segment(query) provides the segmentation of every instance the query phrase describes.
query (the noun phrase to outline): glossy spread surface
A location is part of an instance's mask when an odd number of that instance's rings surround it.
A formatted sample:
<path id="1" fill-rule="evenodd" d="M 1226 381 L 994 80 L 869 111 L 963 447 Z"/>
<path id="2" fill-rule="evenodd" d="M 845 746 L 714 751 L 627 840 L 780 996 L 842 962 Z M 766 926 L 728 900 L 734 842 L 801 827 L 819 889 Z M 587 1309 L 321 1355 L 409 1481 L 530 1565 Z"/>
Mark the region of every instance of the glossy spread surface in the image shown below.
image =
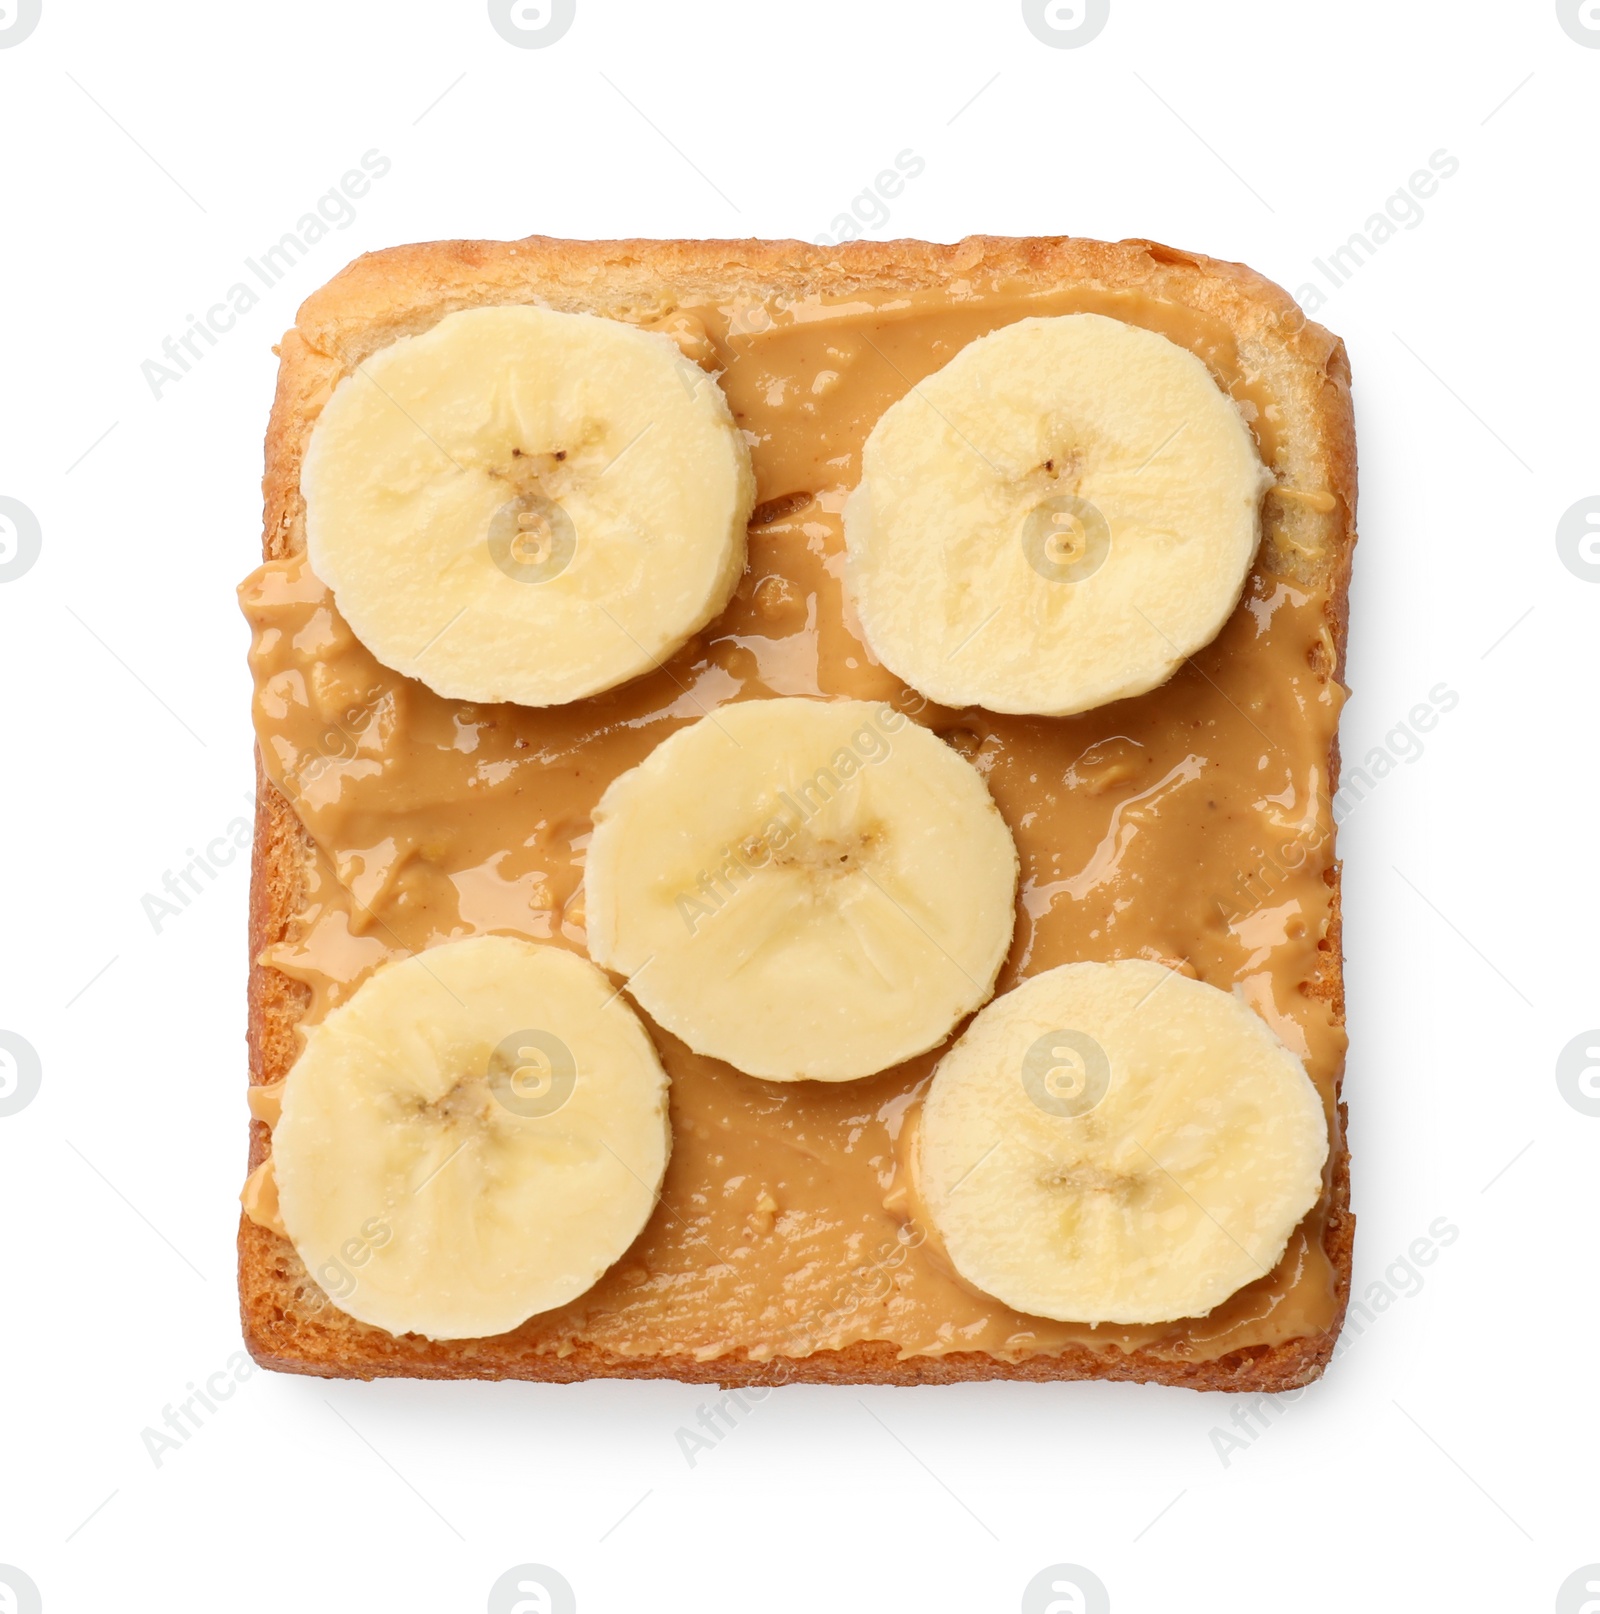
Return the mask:
<path id="1" fill-rule="evenodd" d="M 601 696 L 549 710 L 461 705 L 385 669 L 358 643 L 301 556 L 268 562 L 240 590 L 254 633 L 255 717 L 263 764 L 315 840 L 298 917 L 262 961 L 304 985 L 307 1024 L 341 1001 L 376 965 L 449 939 L 497 931 L 584 949 L 583 864 L 592 807 L 608 784 L 678 728 L 727 702 L 782 694 L 888 701 L 975 762 L 1013 832 L 1022 862 L 1016 937 L 996 990 L 1064 961 L 1142 956 L 1169 962 L 1244 996 L 1304 1062 L 1330 1114 L 1345 1041 L 1326 1001 L 1310 994 L 1329 917 L 1332 844 L 1325 772 L 1344 692 L 1328 675 L 1326 596 L 1273 572 L 1267 544 L 1223 633 L 1156 692 L 1070 718 L 1007 717 L 931 706 L 876 664 L 861 643 L 842 590 L 841 505 L 857 479 L 859 447 L 882 411 L 976 336 L 1028 315 L 1094 311 L 1153 328 L 1197 352 L 1239 404 L 1271 469 L 1280 414 L 1261 379 L 1245 372 L 1227 329 L 1192 310 L 1130 294 L 1076 289 L 1035 296 L 962 284 L 944 292 L 782 305 L 679 309 L 652 320 L 720 380 L 750 445 L 758 486 L 748 570 L 727 611 L 659 670 Z M 1203 1318 L 1139 1328 L 1061 1324 L 1016 1314 L 958 1280 L 917 1215 L 906 1163 L 918 1104 L 940 1049 L 863 1082 L 768 1084 L 706 1059 L 652 1027 L 672 1084 L 673 1153 L 658 1211 L 629 1253 L 584 1297 L 517 1330 L 530 1350 L 563 1352 L 585 1342 L 618 1354 L 773 1357 L 879 1339 L 910 1355 L 976 1349 L 1012 1359 L 1074 1343 L 1200 1360 L 1318 1332 L 1334 1321 L 1334 1276 L 1321 1244 L 1328 1194 L 1292 1237 L 1280 1267 Z M 1284 492 L 1326 510 L 1324 488 L 1270 493 L 1264 519 Z M 252 1194 L 269 1221 L 270 1188 Z"/>

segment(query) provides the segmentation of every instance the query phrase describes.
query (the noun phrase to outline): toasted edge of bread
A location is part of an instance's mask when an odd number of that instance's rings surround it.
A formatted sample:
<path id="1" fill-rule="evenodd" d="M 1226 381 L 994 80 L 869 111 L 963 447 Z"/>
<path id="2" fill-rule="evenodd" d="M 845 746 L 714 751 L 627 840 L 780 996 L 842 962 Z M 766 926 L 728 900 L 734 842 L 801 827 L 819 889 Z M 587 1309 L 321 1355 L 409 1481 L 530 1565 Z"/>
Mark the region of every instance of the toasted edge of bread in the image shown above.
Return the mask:
<path id="1" fill-rule="evenodd" d="M 1347 358 L 1341 341 L 1306 319 L 1287 293 L 1248 268 L 1147 242 L 976 236 L 951 244 L 862 241 L 826 248 L 793 241 L 452 241 L 399 247 L 365 255 L 307 298 L 279 347 L 280 373 L 266 439 L 263 554 L 268 559 L 298 553 L 305 543 L 300 467 L 315 419 L 337 382 L 369 354 L 462 308 L 533 301 L 562 310 L 633 317 L 677 304 L 933 289 L 980 274 L 1027 290 L 1079 285 L 1184 304 L 1228 325 L 1245 365 L 1263 372 L 1282 408 L 1275 471 L 1281 483 L 1333 493 L 1332 512 L 1295 505 L 1274 511 L 1264 539 L 1276 571 L 1325 588 L 1329 654 L 1319 671 L 1340 680 L 1344 664 L 1349 576 L 1355 540 L 1356 456 Z M 1335 1320 L 1325 1332 L 1199 1361 L 1076 1346 L 1010 1362 L 979 1351 L 903 1357 L 890 1342 L 865 1342 L 795 1358 L 620 1356 L 586 1345 L 561 1354 L 531 1352 L 512 1335 L 441 1343 L 386 1333 L 348 1318 L 322 1296 L 286 1239 L 243 1216 L 237 1245 L 244 1340 L 257 1363 L 273 1369 L 327 1377 L 510 1378 L 562 1382 L 597 1377 L 659 1377 L 732 1386 L 793 1382 L 925 1384 L 980 1379 L 1110 1379 L 1233 1391 L 1278 1392 L 1318 1378 L 1332 1355 L 1349 1297 L 1353 1238 L 1345 1105 L 1336 1101 L 1325 1249 L 1336 1277 Z M 293 1063 L 307 989 L 258 960 L 264 948 L 283 939 L 301 906 L 306 870 L 317 853 L 293 809 L 261 771 L 252 865 L 248 1044 L 252 1084 L 280 1081 Z M 1304 988 L 1342 1022 L 1344 1010 L 1339 864 L 1329 866 L 1330 912 L 1318 976 Z M 269 1130 L 251 1122 L 250 1168 L 269 1153 Z M 1328 834 L 1340 767 L 1336 737 L 1328 761 Z"/>

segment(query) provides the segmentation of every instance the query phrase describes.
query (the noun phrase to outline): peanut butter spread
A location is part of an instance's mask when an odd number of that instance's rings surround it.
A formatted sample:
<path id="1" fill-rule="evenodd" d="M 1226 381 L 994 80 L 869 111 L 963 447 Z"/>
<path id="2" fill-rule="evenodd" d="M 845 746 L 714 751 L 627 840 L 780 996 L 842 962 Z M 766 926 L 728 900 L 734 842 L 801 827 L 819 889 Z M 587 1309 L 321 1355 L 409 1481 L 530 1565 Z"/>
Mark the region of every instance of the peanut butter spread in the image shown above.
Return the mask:
<path id="1" fill-rule="evenodd" d="M 885 409 L 974 338 L 1027 315 L 1098 311 L 1156 330 L 1198 354 L 1240 406 L 1271 469 L 1279 407 L 1241 362 L 1228 329 L 1193 310 L 1133 294 L 1074 289 L 1041 295 L 961 284 L 941 294 L 679 310 L 652 322 L 720 380 L 751 450 L 758 488 L 745 577 L 726 611 L 663 667 L 607 694 L 554 709 L 460 705 L 379 665 L 356 639 L 302 556 L 266 563 L 240 590 L 254 634 L 255 720 L 263 765 L 316 842 L 300 915 L 262 961 L 306 986 L 305 1025 L 320 1019 L 381 963 L 451 939 L 498 931 L 584 950 L 583 868 L 592 808 L 609 783 L 679 728 L 727 702 L 785 694 L 885 701 L 945 739 L 980 770 L 1015 837 L 1022 868 L 1015 939 L 996 990 L 1066 961 L 1144 956 L 1172 963 L 1247 999 L 1305 1064 L 1337 1129 L 1334 1092 L 1346 1041 L 1326 1001 L 1309 993 L 1330 919 L 1328 761 L 1344 692 L 1331 675 L 1325 595 L 1270 571 L 1267 545 L 1220 637 L 1153 693 L 1061 720 L 934 707 L 872 660 L 844 599 L 841 506 L 856 482 L 862 441 Z M 920 1220 L 906 1162 L 919 1101 L 942 1048 L 862 1082 L 769 1084 L 703 1057 L 651 1026 L 672 1084 L 673 1151 L 660 1204 L 635 1246 L 587 1295 L 519 1329 L 532 1351 L 564 1353 L 583 1341 L 620 1355 L 792 1357 L 857 1341 L 888 1341 L 906 1355 L 980 1350 L 1011 1360 L 1073 1344 L 1196 1360 L 1318 1333 L 1335 1319 L 1334 1275 L 1322 1245 L 1329 1191 L 1293 1236 L 1279 1267 L 1203 1318 L 1142 1327 L 1067 1325 L 1018 1314 L 960 1281 Z M 1282 493 L 1325 509 L 1326 489 L 1277 489 L 1264 502 L 1268 531 Z M 253 1214 L 271 1225 L 276 1195 L 256 1183 Z"/>

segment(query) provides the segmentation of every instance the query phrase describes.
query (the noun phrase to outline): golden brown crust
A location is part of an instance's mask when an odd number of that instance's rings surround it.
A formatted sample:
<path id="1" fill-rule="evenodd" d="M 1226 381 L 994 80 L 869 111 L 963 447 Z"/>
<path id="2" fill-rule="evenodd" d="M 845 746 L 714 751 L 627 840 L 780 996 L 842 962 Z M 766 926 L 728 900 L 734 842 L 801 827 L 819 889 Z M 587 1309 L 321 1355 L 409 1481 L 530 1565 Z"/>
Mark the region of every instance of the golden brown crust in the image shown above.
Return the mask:
<path id="1" fill-rule="evenodd" d="M 1043 288 L 1068 283 L 1143 292 L 1215 315 L 1233 330 L 1243 360 L 1270 373 L 1289 420 L 1279 428 L 1284 478 L 1297 487 L 1326 489 L 1337 500 L 1331 539 L 1323 518 L 1309 555 L 1288 549 L 1274 559 L 1328 591 L 1329 677 L 1342 676 L 1356 507 L 1356 457 L 1347 360 L 1342 342 L 1304 317 L 1287 293 L 1248 268 L 1139 240 L 1105 243 L 1065 238 L 971 237 L 950 245 L 860 241 L 825 249 L 794 241 L 565 241 L 532 236 L 519 242 L 446 242 L 393 248 L 360 258 L 308 298 L 279 348 L 280 374 L 266 440 L 263 552 L 272 559 L 304 547 L 300 465 L 312 425 L 336 382 L 366 355 L 463 307 L 534 301 L 571 311 L 629 314 L 685 303 L 934 288 L 979 275 Z M 1327 1366 L 1349 1297 L 1353 1238 L 1345 1107 L 1337 1104 L 1325 1246 L 1338 1282 L 1335 1324 L 1323 1334 L 1193 1362 L 1075 1347 L 1010 1363 L 979 1352 L 902 1358 L 890 1344 L 864 1343 L 781 1362 L 658 1356 L 628 1359 L 583 1346 L 563 1355 L 530 1353 L 514 1335 L 463 1343 L 397 1338 L 352 1321 L 324 1300 L 286 1239 L 242 1217 L 239 1236 L 241 1310 L 246 1344 L 263 1367 L 329 1377 L 517 1378 L 564 1382 L 593 1377 L 664 1377 L 734 1386 L 788 1381 L 918 1384 L 978 1379 L 1121 1379 L 1221 1390 L 1275 1392 L 1310 1383 Z M 313 846 L 290 805 L 259 770 L 250 923 L 249 1044 L 252 1082 L 281 1080 L 292 1062 L 306 990 L 258 959 L 300 909 Z M 1331 910 L 1318 978 L 1305 989 L 1344 1018 L 1339 867 L 1330 868 Z M 250 1166 L 267 1153 L 267 1129 L 252 1122 Z M 1337 742 L 1330 760 L 1329 802 L 1339 782 Z"/>

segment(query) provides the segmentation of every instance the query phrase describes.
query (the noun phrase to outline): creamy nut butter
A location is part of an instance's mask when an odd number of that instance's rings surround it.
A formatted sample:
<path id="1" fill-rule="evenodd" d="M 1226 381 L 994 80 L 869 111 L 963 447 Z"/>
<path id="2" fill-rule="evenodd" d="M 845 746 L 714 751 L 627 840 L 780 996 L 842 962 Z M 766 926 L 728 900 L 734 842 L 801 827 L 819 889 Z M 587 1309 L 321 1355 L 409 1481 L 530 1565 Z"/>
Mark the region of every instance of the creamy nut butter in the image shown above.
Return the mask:
<path id="1" fill-rule="evenodd" d="M 1173 963 L 1245 997 L 1303 1060 L 1337 1130 L 1334 1092 L 1346 1041 L 1327 1000 L 1311 993 L 1330 919 L 1332 847 L 1327 768 L 1344 692 L 1332 675 L 1327 595 L 1273 569 L 1283 544 L 1265 543 L 1240 605 L 1218 638 L 1155 692 L 1070 718 L 1011 717 L 931 706 L 872 660 L 843 598 L 842 502 L 857 480 L 860 446 L 883 410 L 977 336 L 1028 315 L 1099 311 L 1158 331 L 1197 353 L 1236 400 L 1272 468 L 1281 410 L 1222 325 L 1188 308 L 1134 294 L 1075 289 L 1040 295 L 962 283 L 940 293 L 677 310 L 650 320 L 720 380 L 749 443 L 759 487 L 746 575 L 727 611 L 659 670 L 601 696 L 552 709 L 460 705 L 381 667 L 354 637 L 302 556 L 269 561 L 240 593 L 254 633 L 255 720 L 263 766 L 314 840 L 297 919 L 262 961 L 304 985 L 304 1024 L 320 1019 L 378 965 L 450 939 L 497 931 L 584 949 L 583 868 L 592 808 L 608 784 L 679 727 L 730 701 L 786 694 L 883 700 L 941 736 L 980 769 L 1014 834 L 1022 865 L 1015 941 L 996 990 L 1065 961 L 1143 956 Z M 919 1220 L 906 1162 L 919 1099 L 942 1049 L 864 1081 L 768 1084 L 702 1057 L 652 1026 L 672 1087 L 673 1150 L 660 1206 L 629 1254 L 582 1298 L 517 1330 L 531 1351 L 563 1353 L 584 1342 L 618 1355 L 793 1357 L 858 1341 L 887 1341 L 905 1355 L 981 1350 L 1009 1360 L 1076 1344 L 1195 1360 L 1318 1333 L 1335 1321 L 1335 1277 L 1323 1247 L 1330 1192 L 1294 1234 L 1280 1266 L 1203 1318 L 1143 1327 L 1067 1325 L 1020 1315 L 962 1283 Z M 1268 540 L 1282 536 L 1285 509 L 1331 510 L 1328 489 L 1278 487 L 1263 502 Z M 272 1226 L 276 1195 L 253 1177 L 249 1213 Z"/>

